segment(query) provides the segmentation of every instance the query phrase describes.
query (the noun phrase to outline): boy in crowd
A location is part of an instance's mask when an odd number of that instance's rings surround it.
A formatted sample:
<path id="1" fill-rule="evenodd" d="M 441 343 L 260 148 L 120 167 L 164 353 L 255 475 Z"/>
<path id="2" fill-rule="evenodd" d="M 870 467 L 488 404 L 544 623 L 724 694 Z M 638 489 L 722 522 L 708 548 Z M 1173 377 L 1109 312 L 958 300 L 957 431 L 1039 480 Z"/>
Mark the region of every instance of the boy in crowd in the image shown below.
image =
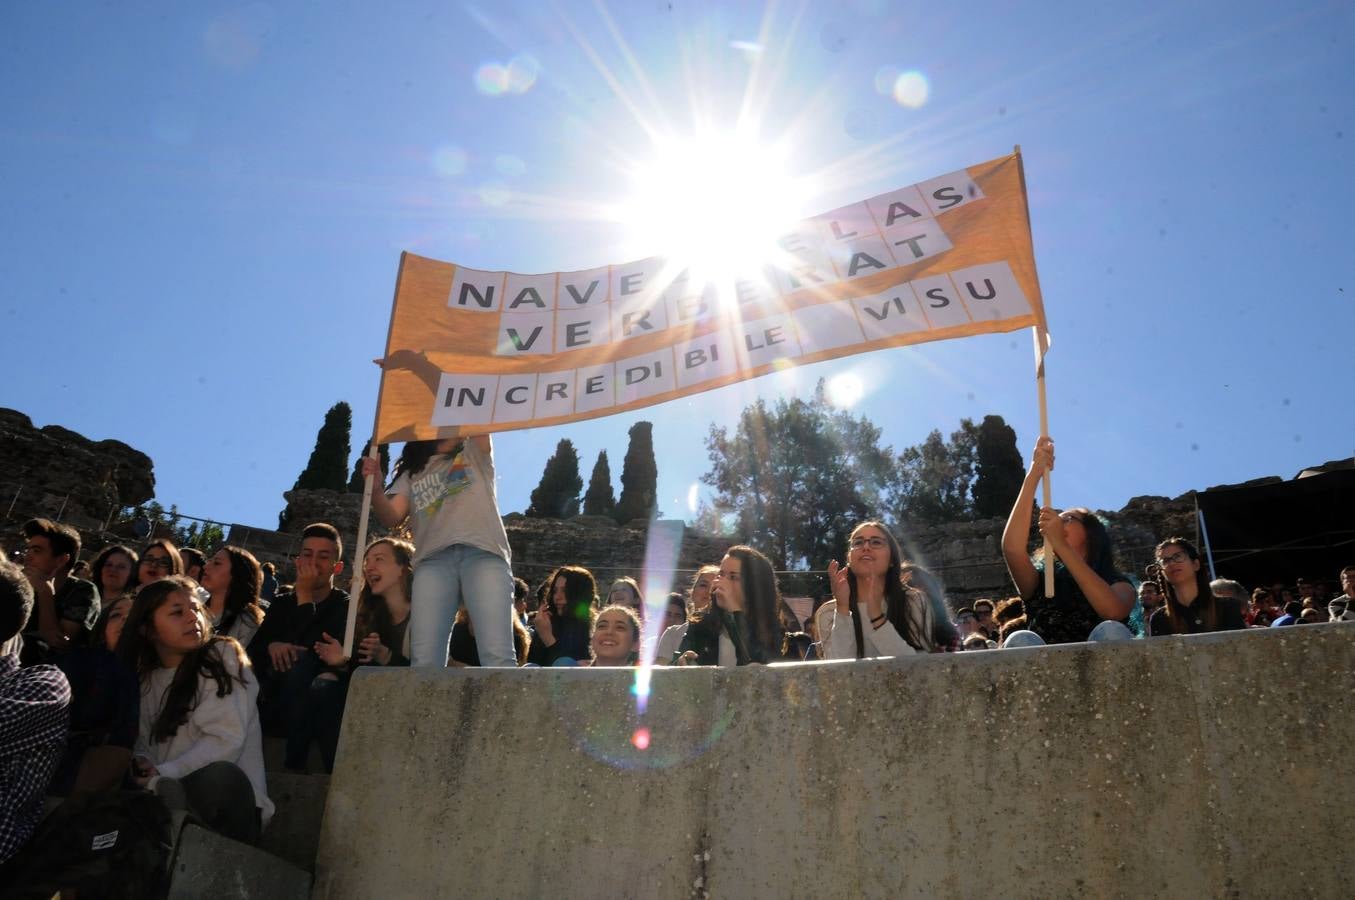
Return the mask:
<path id="1" fill-rule="evenodd" d="M 100 615 L 100 602 L 94 583 L 70 576 L 79 555 L 82 540 L 74 529 L 44 518 L 29 520 L 21 527 L 25 540 L 24 571 L 33 593 L 35 610 L 29 631 L 25 633 L 22 655 L 24 665 L 47 661 L 73 644 L 82 643 L 92 631 Z"/>
<path id="2" fill-rule="evenodd" d="M 191 547 L 180 547 L 179 551 L 182 561 L 185 575 L 196 582 L 200 582 L 206 562 L 205 555 L 200 551 Z"/>
<path id="3" fill-rule="evenodd" d="M 310 734 L 301 729 L 312 680 L 320 675 L 324 668 L 313 648 L 325 632 L 341 642 L 346 631 L 349 594 L 334 586 L 334 580 L 343 570 L 341 537 L 336 527 L 325 523 L 314 523 L 303 529 L 300 553 L 295 557 L 296 577 L 292 591 L 276 595 L 259 630 L 247 649 L 260 685 L 259 704 L 261 721 L 266 733 L 288 736 L 286 767 L 303 770 L 309 750 Z"/>
<path id="4" fill-rule="evenodd" d="M 33 610 L 35 599 L 30 576 L 0 557 L 0 799 L 0 867 L 29 839 L 40 816 L 46 790 L 65 743 L 71 694 L 67 678 L 53 665 L 38 665 L 20 669 L 19 659 L 20 635 Z M 0 868 L 0 883 L 7 881 Z"/>

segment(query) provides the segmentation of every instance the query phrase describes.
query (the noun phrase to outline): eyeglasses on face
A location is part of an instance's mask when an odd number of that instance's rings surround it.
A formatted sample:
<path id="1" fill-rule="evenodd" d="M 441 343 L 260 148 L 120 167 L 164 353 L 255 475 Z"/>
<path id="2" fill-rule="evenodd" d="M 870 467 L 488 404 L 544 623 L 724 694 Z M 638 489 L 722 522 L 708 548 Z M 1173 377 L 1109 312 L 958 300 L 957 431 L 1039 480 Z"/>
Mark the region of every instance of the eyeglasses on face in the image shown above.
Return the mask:
<path id="1" fill-rule="evenodd" d="M 859 537 L 851 539 L 849 546 L 854 550 L 858 550 L 867 547 L 878 550 L 883 548 L 888 544 L 884 538 L 877 536 Z"/>
<path id="2" fill-rule="evenodd" d="M 1186 562 L 1190 559 L 1189 555 L 1184 551 L 1178 551 L 1168 556 L 1158 559 L 1158 564 L 1163 566 L 1168 565 Z"/>
<path id="3" fill-rule="evenodd" d="M 172 561 L 166 557 L 148 557 L 143 558 L 141 562 L 142 565 L 150 568 L 164 570 L 168 571 L 172 569 Z"/>

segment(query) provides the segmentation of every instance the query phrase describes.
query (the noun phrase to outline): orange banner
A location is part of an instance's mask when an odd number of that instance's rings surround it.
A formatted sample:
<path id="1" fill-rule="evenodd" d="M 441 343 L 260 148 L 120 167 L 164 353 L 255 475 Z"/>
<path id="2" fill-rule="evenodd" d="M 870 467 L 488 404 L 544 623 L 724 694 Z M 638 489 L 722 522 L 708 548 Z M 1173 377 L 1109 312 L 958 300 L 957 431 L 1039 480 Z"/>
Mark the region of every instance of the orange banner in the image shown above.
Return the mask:
<path id="1" fill-rule="evenodd" d="M 799 223 L 779 239 L 780 255 L 757 276 L 722 287 L 697 283 L 660 257 L 584 270 L 536 275 L 481 271 L 402 253 L 378 409 L 376 437 L 384 443 L 543 426 L 605 416 L 720 387 L 783 367 L 894 347 L 1044 324 L 1019 156 L 1014 154 L 864 200 Z"/>

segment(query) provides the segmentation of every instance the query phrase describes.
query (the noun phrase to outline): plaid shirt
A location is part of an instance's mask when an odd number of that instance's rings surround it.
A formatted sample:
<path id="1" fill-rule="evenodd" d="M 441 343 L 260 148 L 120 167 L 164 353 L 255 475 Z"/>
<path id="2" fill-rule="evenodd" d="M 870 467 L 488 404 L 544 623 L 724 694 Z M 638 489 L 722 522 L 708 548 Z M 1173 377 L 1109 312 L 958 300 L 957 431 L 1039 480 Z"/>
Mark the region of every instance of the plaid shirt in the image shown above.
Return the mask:
<path id="1" fill-rule="evenodd" d="M 18 652 L 0 656 L 0 863 L 8 860 L 30 837 L 41 813 L 45 791 L 65 744 L 71 692 L 66 676 L 56 666 L 42 665 L 19 669 Z"/>

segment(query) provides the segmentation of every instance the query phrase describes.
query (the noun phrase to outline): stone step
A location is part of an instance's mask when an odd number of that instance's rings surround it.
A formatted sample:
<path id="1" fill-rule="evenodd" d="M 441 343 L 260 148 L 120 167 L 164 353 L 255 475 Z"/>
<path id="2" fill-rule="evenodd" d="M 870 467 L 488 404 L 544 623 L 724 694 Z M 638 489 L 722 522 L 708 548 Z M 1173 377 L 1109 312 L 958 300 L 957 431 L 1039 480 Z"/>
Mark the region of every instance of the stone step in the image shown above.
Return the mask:
<path id="1" fill-rule="evenodd" d="M 268 792 L 277 809 L 264 831 L 260 844 L 261 848 L 307 871 L 313 871 L 329 783 L 329 776 L 300 774 L 285 772 L 267 772 Z"/>
<path id="2" fill-rule="evenodd" d="M 263 850 L 229 839 L 197 825 L 186 825 L 181 830 L 172 862 L 168 900 L 308 900 L 313 878 L 309 872 Z"/>

